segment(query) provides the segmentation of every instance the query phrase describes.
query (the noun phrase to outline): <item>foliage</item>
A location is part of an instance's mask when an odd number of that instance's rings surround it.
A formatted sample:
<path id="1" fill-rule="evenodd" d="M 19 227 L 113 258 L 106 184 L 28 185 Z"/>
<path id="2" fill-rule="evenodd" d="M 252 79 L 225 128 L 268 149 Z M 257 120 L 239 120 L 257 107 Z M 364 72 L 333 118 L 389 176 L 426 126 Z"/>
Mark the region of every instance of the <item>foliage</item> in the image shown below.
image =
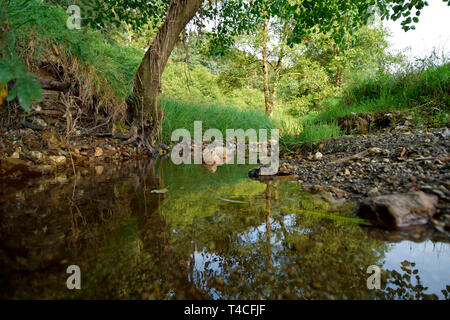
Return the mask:
<path id="1" fill-rule="evenodd" d="M 58 65 L 63 65 L 68 80 L 78 82 L 84 91 L 79 94 L 87 101 L 97 101 L 96 111 L 104 109 L 112 113 L 120 109 L 124 109 L 125 99 L 131 92 L 131 81 L 143 55 L 142 51 L 132 47 L 122 46 L 112 43 L 100 34 L 89 30 L 71 30 L 67 28 L 66 23 L 68 16 L 66 11 L 47 2 L 37 0 L 35 1 L 7 1 L 4 8 L 8 14 L 8 20 L 11 30 L 5 40 L 5 46 L 8 50 L 8 55 L 25 60 L 31 71 L 35 71 L 39 67 L 35 61 L 46 60 Z M 55 47 L 58 53 L 55 59 Z"/>
<path id="2" fill-rule="evenodd" d="M 162 125 L 163 129 L 163 141 L 170 141 L 172 131 L 176 129 L 183 128 L 189 130 L 193 138 L 194 121 L 202 121 L 202 128 L 204 131 L 211 128 L 215 128 L 221 131 L 225 138 L 226 129 L 241 129 L 245 130 L 250 129 L 272 129 L 276 127 L 275 123 L 265 116 L 262 111 L 255 109 L 239 109 L 235 107 L 209 103 L 210 104 L 202 103 L 183 102 L 167 98 L 162 98 L 162 103 L 165 113 L 165 117 Z"/>
<path id="3" fill-rule="evenodd" d="M 0 58 L 0 83 L 7 83 L 14 80 L 14 85 L 8 93 L 6 98 L 8 102 L 17 98 L 22 108 L 28 113 L 31 109 L 31 100 L 41 101 L 42 97 L 42 90 L 38 81 L 33 75 L 27 73 L 24 65 L 17 60 L 9 61 Z"/>
<path id="4" fill-rule="evenodd" d="M 417 122 L 435 126 L 444 126 L 449 124 L 448 114 L 450 102 L 450 66 L 448 62 L 441 65 L 436 64 L 435 59 L 425 59 L 414 65 L 409 65 L 393 74 L 382 73 L 371 77 L 355 77 L 352 82 L 344 91 L 339 99 L 329 99 L 323 102 L 329 106 L 322 110 L 310 113 L 299 120 L 302 132 L 298 134 L 289 134 L 282 137 L 280 142 L 286 151 L 294 149 L 309 143 L 312 143 L 341 134 L 336 120 L 350 114 L 363 114 L 381 112 L 403 111 L 414 117 Z"/>

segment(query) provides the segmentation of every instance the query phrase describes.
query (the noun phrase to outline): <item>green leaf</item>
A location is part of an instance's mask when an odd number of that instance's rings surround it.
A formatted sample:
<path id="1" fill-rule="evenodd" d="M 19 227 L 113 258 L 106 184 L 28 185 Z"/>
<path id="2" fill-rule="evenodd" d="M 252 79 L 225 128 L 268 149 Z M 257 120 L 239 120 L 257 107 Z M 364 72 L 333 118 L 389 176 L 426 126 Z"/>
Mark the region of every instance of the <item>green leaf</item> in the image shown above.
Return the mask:
<path id="1" fill-rule="evenodd" d="M 42 89 L 39 83 L 35 77 L 31 75 L 25 75 L 25 76 L 18 78 L 16 82 L 15 87 L 17 87 L 17 96 L 20 104 L 25 111 L 28 112 L 31 110 L 31 101 L 33 100 L 40 101 L 42 98 Z"/>
<path id="2" fill-rule="evenodd" d="M 10 81 L 14 78 L 14 73 L 9 62 L 5 60 L 1 59 L 0 60 L 0 82 L 5 83 L 9 82 Z"/>
<path id="3" fill-rule="evenodd" d="M 8 92 L 7 99 L 8 103 L 9 102 L 13 100 L 17 97 L 17 85 L 13 85 L 15 86 Z"/>

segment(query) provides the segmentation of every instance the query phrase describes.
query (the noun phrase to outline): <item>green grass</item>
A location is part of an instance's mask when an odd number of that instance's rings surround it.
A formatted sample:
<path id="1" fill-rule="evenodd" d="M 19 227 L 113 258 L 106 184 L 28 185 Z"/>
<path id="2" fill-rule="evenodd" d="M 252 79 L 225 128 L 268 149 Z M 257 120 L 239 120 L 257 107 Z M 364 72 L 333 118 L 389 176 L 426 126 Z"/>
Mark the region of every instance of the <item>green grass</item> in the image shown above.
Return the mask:
<path id="1" fill-rule="evenodd" d="M 176 129 L 188 129 L 193 137 L 194 121 L 202 121 L 202 127 L 203 131 L 213 128 L 218 129 L 222 132 L 223 136 L 226 137 L 226 129 L 241 129 L 245 130 L 252 129 L 273 129 L 277 127 L 275 122 L 266 117 L 264 113 L 257 109 L 240 109 L 236 107 L 217 104 L 206 104 L 187 102 L 182 102 L 169 98 L 163 98 L 161 101 L 165 114 L 162 126 L 163 141 L 171 141 L 171 133 Z"/>
<path id="2" fill-rule="evenodd" d="M 144 53 L 136 48 L 118 45 L 107 40 L 105 36 L 98 32 L 87 29 L 78 30 L 74 29 L 68 29 L 66 23 L 69 16 L 65 11 L 45 1 L 39 0 L 30 1 L 20 0 L 7 0 L 5 3 L 8 20 L 11 30 L 6 41 L 12 55 L 17 55 L 27 61 L 32 71 L 40 67 L 33 65 L 38 61 L 51 61 L 63 67 L 68 76 L 76 79 L 85 91 L 83 95 L 86 100 L 94 99 L 98 103 L 97 108 L 113 108 L 124 107 L 125 99 L 131 92 L 131 81 Z M 55 53 L 54 46 L 58 50 L 57 61 L 53 57 Z"/>
<path id="3" fill-rule="evenodd" d="M 322 140 L 340 135 L 341 133 L 337 123 L 338 119 L 353 114 L 371 114 L 379 112 L 392 112 L 397 111 L 406 113 L 411 116 L 417 124 L 426 124 L 430 126 L 448 126 L 449 122 L 450 88 L 450 63 L 447 62 L 441 65 L 437 65 L 431 61 L 425 60 L 418 65 L 408 67 L 393 74 L 376 75 L 376 77 L 356 78 L 344 91 L 343 95 L 338 99 L 331 99 L 327 102 L 328 106 L 324 111 L 311 113 L 299 120 L 297 125 L 302 131 L 296 134 L 289 133 L 284 135 L 280 142 L 284 151 L 288 153 L 296 149 Z"/>

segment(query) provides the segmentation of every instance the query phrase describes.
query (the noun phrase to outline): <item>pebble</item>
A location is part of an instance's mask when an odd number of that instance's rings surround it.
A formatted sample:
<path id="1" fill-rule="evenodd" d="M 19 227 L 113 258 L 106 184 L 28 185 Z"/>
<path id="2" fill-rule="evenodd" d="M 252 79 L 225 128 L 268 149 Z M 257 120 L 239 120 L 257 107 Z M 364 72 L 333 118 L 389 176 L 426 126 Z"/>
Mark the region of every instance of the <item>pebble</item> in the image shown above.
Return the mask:
<path id="1" fill-rule="evenodd" d="M 321 152 L 317 152 L 314 156 L 314 159 L 316 160 L 320 160 L 324 157 L 323 156 Z"/>

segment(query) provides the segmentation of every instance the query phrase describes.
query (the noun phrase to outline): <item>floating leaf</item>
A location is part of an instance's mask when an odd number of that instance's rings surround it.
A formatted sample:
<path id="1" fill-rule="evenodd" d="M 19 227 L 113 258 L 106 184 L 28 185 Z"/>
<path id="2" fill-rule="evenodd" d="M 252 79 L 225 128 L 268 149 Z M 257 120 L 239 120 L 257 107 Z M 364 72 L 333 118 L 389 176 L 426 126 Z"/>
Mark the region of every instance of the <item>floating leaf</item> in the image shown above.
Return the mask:
<path id="1" fill-rule="evenodd" d="M 233 203 L 246 203 L 246 202 L 234 200 L 221 198 L 216 200 L 221 201 Z"/>
<path id="2" fill-rule="evenodd" d="M 162 188 L 164 189 L 156 189 L 151 191 L 151 193 L 159 194 L 163 194 L 168 192 L 168 189 L 166 188 Z"/>

